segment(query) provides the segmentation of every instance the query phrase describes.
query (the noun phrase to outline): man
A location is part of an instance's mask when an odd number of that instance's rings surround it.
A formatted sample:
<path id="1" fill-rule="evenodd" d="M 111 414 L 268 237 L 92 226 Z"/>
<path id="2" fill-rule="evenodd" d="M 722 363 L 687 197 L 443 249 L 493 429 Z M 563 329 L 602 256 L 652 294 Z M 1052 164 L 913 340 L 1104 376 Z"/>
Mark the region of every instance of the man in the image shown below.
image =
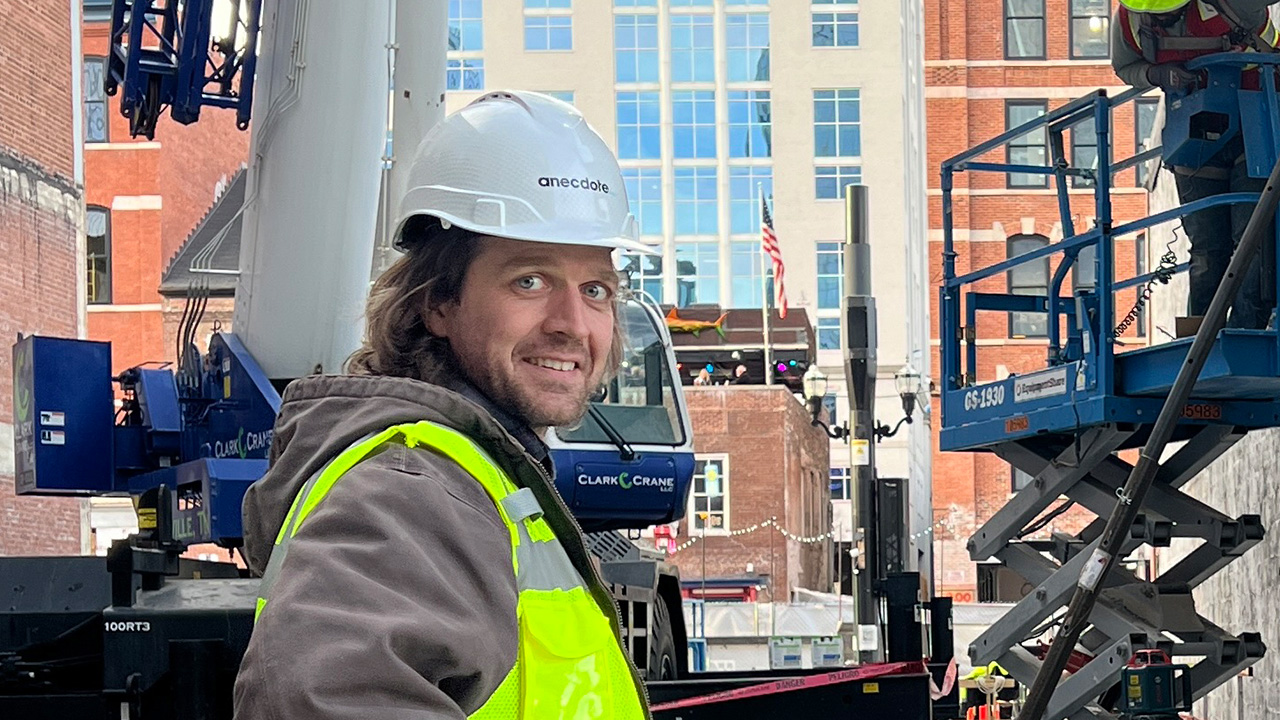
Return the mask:
<path id="1" fill-rule="evenodd" d="M 1229 51 L 1275 52 L 1278 33 L 1270 21 L 1267 8 L 1275 0 L 1121 0 L 1112 23 L 1112 65 L 1120 79 L 1137 88 L 1158 87 L 1168 93 L 1179 93 L 1196 88 L 1202 74 L 1187 70 L 1185 63 L 1203 55 Z M 1195 319 L 1203 316 L 1224 275 L 1232 253 L 1241 238 L 1254 207 L 1248 203 L 1209 208 L 1183 217 L 1182 224 L 1190 243 L 1188 314 Z M 1229 192 L 1261 192 L 1266 179 L 1248 177 L 1242 140 L 1239 135 L 1202 168 L 1172 167 L 1181 204 Z M 1274 242 L 1265 243 L 1261 262 L 1253 262 L 1233 305 L 1229 327 L 1259 329 L 1267 326 L 1274 303 Z M 1256 70 L 1245 73 L 1243 88 L 1259 89 L 1260 75 Z"/>
<path id="2" fill-rule="evenodd" d="M 418 146 L 400 211 L 396 245 L 407 254 L 377 280 L 369 299 L 365 344 L 349 361 L 350 376 L 307 377 L 290 384 L 282 401 L 268 473 L 249 490 L 244 507 L 247 557 L 252 570 L 264 573 L 256 625 L 235 686 L 235 711 L 242 720 L 375 720 L 379 718 L 642 718 L 648 715 L 643 686 L 621 643 L 615 607 L 551 478 L 553 467 L 541 439 L 546 428 L 579 422 L 591 395 L 619 364 L 621 342 L 615 316 L 618 284 L 610 252 L 620 248 L 642 252 L 617 161 L 603 141 L 571 106 L 540 94 L 494 91 L 444 120 Z"/>

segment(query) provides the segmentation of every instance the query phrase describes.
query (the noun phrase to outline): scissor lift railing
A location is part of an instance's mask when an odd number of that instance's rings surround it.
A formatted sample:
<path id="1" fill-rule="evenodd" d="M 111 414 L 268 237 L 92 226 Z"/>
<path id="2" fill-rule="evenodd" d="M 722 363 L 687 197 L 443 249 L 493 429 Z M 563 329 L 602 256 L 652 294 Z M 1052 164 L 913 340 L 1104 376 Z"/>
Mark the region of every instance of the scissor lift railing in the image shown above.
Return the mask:
<path id="1" fill-rule="evenodd" d="M 1243 135 L 1251 175 L 1266 177 L 1280 149 L 1280 99 L 1272 82 L 1260 91 L 1240 91 L 1241 66 L 1254 62 L 1274 71 L 1280 57 L 1221 53 L 1189 64 L 1207 72 L 1209 87 L 1169 102 L 1163 145 L 1117 162 L 1110 161 L 1113 112 L 1143 93 L 1132 89 L 1113 98 L 1099 90 L 947 160 L 942 166 L 944 249 L 940 311 L 942 451 L 990 451 L 1035 478 L 974 533 L 967 546 L 975 562 L 996 558 L 1037 587 L 970 647 L 975 665 L 996 661 L 1029 686 L 1039 669 L 1041 653 L 1024 645 L 1059 619 L 1132 467 L 1115 453 L 1143 444 L 1187 355 L 1191 339 L 1116 353 L 1116 292 L 1151 284 L 1167 273 L 1186 270 L 1186 263 L 1130 278 L 1117 278 L 1112 241 L 1209 207 L 1258 202 L 1258 193 L 1230 193 L 1203 199 L 1141 219 L 1115 224 L 1110 196 L 1113 175 L 1163 154 L 1206 159 L 1230 139 L 1191 131 L 1190 115 L 1226 107 L 1226 131 Z M 1197 699 L 1265 654 L 1259 633 L 1231 634 L 1197 613 L 1190 591 L 1262 540 L 1264 532 L 1258 514 L 1233 519 L 1181 492 L 1180 488 L 1252 429 L 1280 426 L 1280 338 L 1274 330 L 1225 330 L 1220 333 L 1174 436 L 1185 445 L 1165 461 L 1133 527 L 1124 555 L 1146 544 L 1165 547 L 1173 537 L 1199 538 L 1204 544 L 1150 583 L 1120 571 L 1112 573 L 1080 643 L 1075 672 L 1057 687 L 1046 718 L 1113 717 L 1120 670 L 1138 648 L 1160 647 L 1179 657 L 1198 658 L 1191 675 Z M 1037 174 L 1054 177 L 1064 239 L 1048 246 L 957 276 L 953 226 L 954 177 L 960 171 Z M 978 379 L 976 329 L 979 312 L 1045 312 L 1048 348 L 1045 369 L 997 380 Z M 973 284 L 1054 255 L 1062 257 L 1045 296 L 974 292 Z M 980 161 L 981 157 L 1042 128 L 1049 134 L 1050 162 L 1045 167 Z M 1072 167 L 1064 150 L 1063 131 L 1092 121 L 1098 148 L 1096 168 Z M 1073 503 L 1099 516 L 1077 536 L 1054 532 L 1049 540 L 1026 540 Z M 1095 222 L 1091 228 L 1075 228 L 1067 178 L 1092 179 Z M 1094 247 L 1096 287 L 1061 297 L 1063 281 L 1083 250 Z"/>

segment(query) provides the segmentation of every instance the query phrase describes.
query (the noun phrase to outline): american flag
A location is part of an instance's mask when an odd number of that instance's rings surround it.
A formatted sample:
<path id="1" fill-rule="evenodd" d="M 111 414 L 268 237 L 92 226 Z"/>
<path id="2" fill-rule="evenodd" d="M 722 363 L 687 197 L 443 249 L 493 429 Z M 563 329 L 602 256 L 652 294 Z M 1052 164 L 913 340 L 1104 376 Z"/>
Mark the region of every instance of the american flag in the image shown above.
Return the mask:
<path id="1" fill-rule="evenodd" d="M 767 201 L 762 195 L 762 241 L 764 250 L 772 261 L 774 274 L 775 302 L 778 309 L 780 318 L 786 318 L 788 309 L 784 281 L 785 270 Z"/>

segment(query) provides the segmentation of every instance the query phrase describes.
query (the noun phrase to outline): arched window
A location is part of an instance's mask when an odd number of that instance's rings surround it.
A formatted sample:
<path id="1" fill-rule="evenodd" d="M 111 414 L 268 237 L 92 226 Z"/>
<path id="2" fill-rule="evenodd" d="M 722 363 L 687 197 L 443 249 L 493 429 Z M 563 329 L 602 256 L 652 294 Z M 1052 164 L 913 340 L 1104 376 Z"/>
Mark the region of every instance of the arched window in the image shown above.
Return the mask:
<path id="1" fill-rule="evenodd" d="M 110 209 L 99 206 L 88 206 L 86 214 L 86 247 L 87 269 L 86 275 L 87 291 L 86 296 L 88 304 L 111 304 L 111 262 Z"/>

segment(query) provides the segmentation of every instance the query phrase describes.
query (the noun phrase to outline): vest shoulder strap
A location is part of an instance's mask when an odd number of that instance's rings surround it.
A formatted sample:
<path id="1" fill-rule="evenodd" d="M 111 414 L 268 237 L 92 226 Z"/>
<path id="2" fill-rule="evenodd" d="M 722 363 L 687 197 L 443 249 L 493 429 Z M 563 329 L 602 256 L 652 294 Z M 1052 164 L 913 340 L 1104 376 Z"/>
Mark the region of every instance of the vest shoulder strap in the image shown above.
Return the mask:
<path id="1" fill-rule="evenodd" d="M 1228 0 L 1202 0 L 1219 13 L 1233 29 L 1231 40 L 1239 42 L 1259 52 L 1278 52 L 1277 45 L 1277 33 L 1268 13 L 1266 20 L 1260 28 L 1247 27 L 1241 17 Z"/>

